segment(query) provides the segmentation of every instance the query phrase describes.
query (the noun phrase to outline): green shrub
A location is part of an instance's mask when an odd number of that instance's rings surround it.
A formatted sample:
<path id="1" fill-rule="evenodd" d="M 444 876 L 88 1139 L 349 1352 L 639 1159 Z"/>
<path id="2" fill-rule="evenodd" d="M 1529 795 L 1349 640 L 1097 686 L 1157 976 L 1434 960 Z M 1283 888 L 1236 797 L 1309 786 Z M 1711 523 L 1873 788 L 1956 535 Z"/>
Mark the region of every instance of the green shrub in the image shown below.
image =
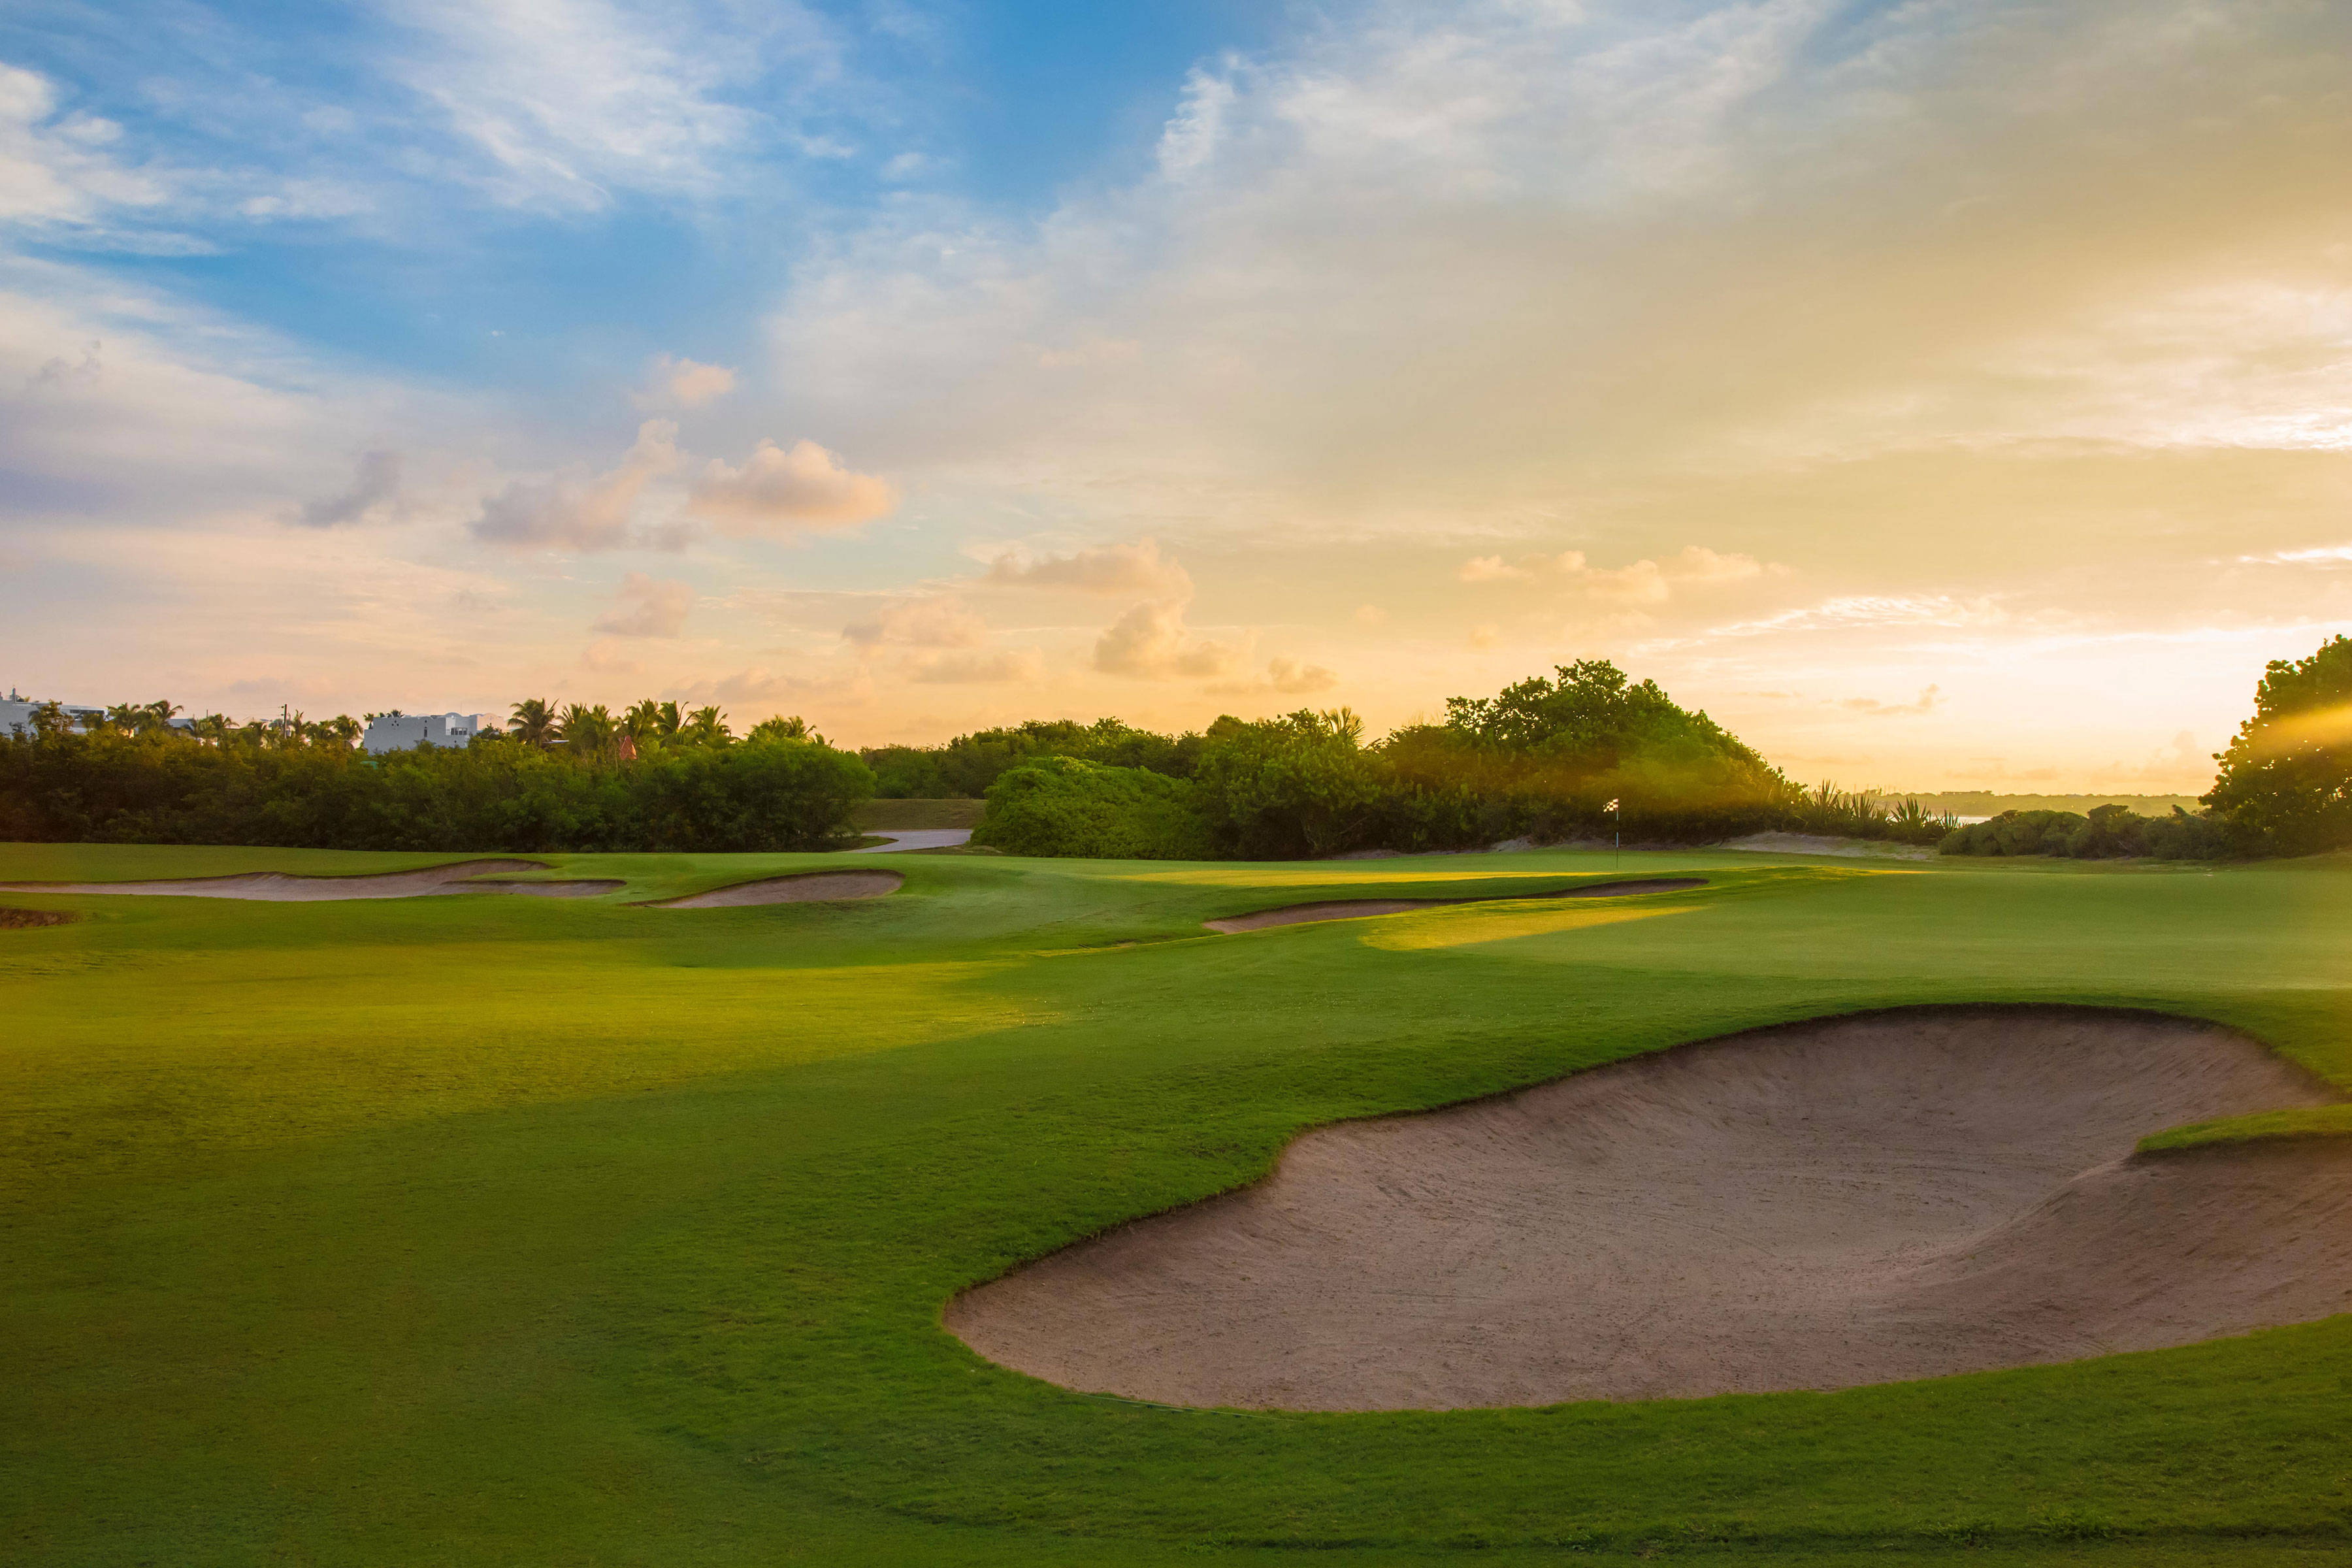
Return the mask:
<path id="1" fill-rule="evenodd" d="M 210 742 L 167 731 L 58 733 L 0 742 L 0 837 L 22 840 L 254 845 L 426 851 L 682 850 L 823 850 L 854 839 L 850 813 L 871 794 L 872 777 L 860 759 L 810 740 L 760 740 L 726 747 L 649 743 L 631 761 L 499 739 L 451 749 L 421 748 L 369 757 L 342 745 L 267 741 L 234 734 Z"/>
<path id="2" fill-rule="evenodd" d="M 1803 826 L 1791 818 L 1805 798 L 1798 788 L 1705 714 L 1680 708 L 1654 681 L 1633 682 L 1609 660 L 1581 660 L 1511 686 L 1493 699 L 1450 698 L 1445 724 L 1407 726 L 1376 748 L 1393 773 L 1381 830 L 1392 847 L 1471 847 L 1515 837 L 1557 839 L 1622 832 L 1632 840 L 1704 842 L 1765 828 Z"/>
<path id="3" fill-rule="evenodd" d="M 1212 858 L 1214 852 L 1194 804 L 1192 784 L 1143 769 L 1109 766 L 1066 757 L 1048 755 L 1004 771 L 987 790 L 985 813 L 971 842 L 1017 855 L 1097 858 L 1190 859 Z"/>
<path id="4" fill-rule="evenodd" d="M 884 798 L 982 798 L 1005 771 L 1045 756 L 1070 757 L 1117 767 L 1139 768 L 1177 778 L 1191 778 L 1203 741 L 1198 733 L 1171 737 L 1132 728 L 1115 718 L 1102 718 L 1090 724 L 1066 720 L 1039 721 L 960 735 L 940 746 L 924 748 L 898 745 L 868 749 L 862 754 L 877 777 L 877 795 Z"/>
<path id="5" fill-rule="evenodd" d="M 1361 721 L 1343 708 L 1320 713 L 1303 710 L 1279 719 L 1252 723 L 1223 717 L 1209 729 L 1202 750 L 1196 781 L 1200 813 L 1219 849 L 1248 858 L 1306 858 L 1334 855 L 1363 844 L 1380 823 L 1380 807 L 1391 786 L 1391 770 L 1382 757 L 1360 746 Z"/>
<path id="6" fill-rule="evenodd" d="M 2224 828 L 2211 816 L 2192 816 L 2176 807 L 2171 817 L 2143 817 L 2116 804 L 2095 807 L 2087 816 L 2059 811 L 2010 811 L 1984 822 L 1955 829 L 1941 840 L 1940 852 L 1947 855 L 2002 856 L 2035 855 L 2086 858 L 2141 857 L 2169 858 L 2211 858 L 2224 852 Z"/>

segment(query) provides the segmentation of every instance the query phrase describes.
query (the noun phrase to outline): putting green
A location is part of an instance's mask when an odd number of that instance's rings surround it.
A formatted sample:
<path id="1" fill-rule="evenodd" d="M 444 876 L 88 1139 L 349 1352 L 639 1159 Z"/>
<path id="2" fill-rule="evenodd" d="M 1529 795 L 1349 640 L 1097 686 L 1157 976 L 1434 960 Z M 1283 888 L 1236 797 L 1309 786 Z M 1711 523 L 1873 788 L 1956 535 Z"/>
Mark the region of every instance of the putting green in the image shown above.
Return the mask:
<path id="1" fill-rule="evenodd" d="M 548 879 L 623 879 L 595 900 L 441 899 L 302 905 L 8 893 L 0 903 L 87 916 L 0 937 L 0 1555 L 26 1563 L 1317 1563 L 1560 1562 L 1659 1550 L 1791 1561 L 2006 1562 L 2337 1563 L 2352 1549 L 2352 1317 L 2161 1352 L 1851 1391 L 1437 1414 L 1295 1415 L 1166 1409 L 1066 1392 L 981 1362 L 938 1322 L 955 1290 L 1115 1223 L 1251 1181 L 1307 1126 L 1479 1096 L 1636 1052 L 1780 1021 L 1919 1002 L 2065 1002 L 2156 1009 L 2231 1024 L 2352 1088 L 2352 865 L 2337 860 L 2223 868 L 1977 861 L 1881 867 L 1748 854 L 1546 854 L 1205 868 L 904 855 L 889 898 L 674 913 L 635 904 L 843 862 L 824 857 L 549 856 Z M 29 846 L 0 847 L 0 880 L 383 871 L 457 858 Z M 1465 896 L 1613 870 L 1626 878 L 1705 874 L 1706 887 L 1575 911 L 1485 903 L 1218 936 L 1199 922 L 1308 900 Z M 2217 1125 L 2171 1138 L 2352 1131 L 2334 1106 Z"/>

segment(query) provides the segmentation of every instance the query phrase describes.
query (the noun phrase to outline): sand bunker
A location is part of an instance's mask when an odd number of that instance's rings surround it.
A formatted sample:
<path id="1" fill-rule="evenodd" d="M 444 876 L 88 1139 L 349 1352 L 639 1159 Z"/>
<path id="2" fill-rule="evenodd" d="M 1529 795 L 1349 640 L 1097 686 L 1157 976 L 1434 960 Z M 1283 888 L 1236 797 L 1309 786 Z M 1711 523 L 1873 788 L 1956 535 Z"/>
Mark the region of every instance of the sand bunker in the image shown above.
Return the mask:
<path id="1" fill-rule="evenodd" d="M 877 898 L 894 892 L 903 884 L 903 877 L 891 871 L 862 871 L 805 873 L 744 882 L 702 893 L 653 903 L 646 907 L 670 909 L 700 909 L 814 901 L 828 901 Z"/>
<path id="2" fill-rule="evenodd" d="M 542 863 L 515 859 L 480 859 L 404 872 L 343 877 L 310 877 L 281 873 L 253 873 L 205 879 L 68 883 L 0 882 L 0 890 L 70 894 L 162 895 L 274 901 L 312 901 L 389 899 L 466 893 L 509 894 L 550 898 L 589 898 L 623 887 L 619 879 L 524 882 L 474 880 L 492 873 L 547 869 Z"/>
<path id="3" fill-rule="evenodd" d="M 2135 1155 L 2140 1136 L 2193 1120 L 2339 1098 L 2253 1042 L 2211 1025 L 2085 1010 L 1903 1011 L 1759 1032 L 1613 1065 L 1528 1090 L 1440 1112 L 1329 1126 L 1299 1138 L 1262 1185 L 1123 1226 L 971 1291 L 950 1305 L 947 1325 L 990 1359 L 1070 1387 L 1182 1405 L 1334 1410 L 1487 1406 L 1857 1385 L 2169 1346 L 2352 1310 L 2352 1142 L 2316 1139 Z"/>
<path id="4" fill-rule="evenodd" d="M 1487 894 L 1471 898 L 1357 900 L 1309 902 L 1202 922 L 1207 929 L 1227 934 L 1292 924 L 1391 914 L 1441 906 L 1513 900 L 1543 900 L 1623 896 L 1680 890 L 1706 885 L 1704 878 L 1676 878 L 1598 883 L 1532 893 Z"/>
<path id="5" fill-rule="evenodd" d="M 1934 847 L 1829 836 L 1772 831 L 1758 833 L 1723 842 L 1718 847 L 1739 851 L 1924 860 L 1937 859 L 1938 850 Z"/>

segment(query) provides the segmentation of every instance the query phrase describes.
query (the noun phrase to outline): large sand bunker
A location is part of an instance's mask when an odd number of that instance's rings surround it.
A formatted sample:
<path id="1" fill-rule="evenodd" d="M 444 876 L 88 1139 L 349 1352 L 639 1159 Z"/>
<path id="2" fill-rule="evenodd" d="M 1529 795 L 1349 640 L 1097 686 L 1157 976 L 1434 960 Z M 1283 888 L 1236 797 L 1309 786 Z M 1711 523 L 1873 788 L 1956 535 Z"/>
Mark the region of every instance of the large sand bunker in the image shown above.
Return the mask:
<path id="1" fill-rule="evenodd" d="M 0 890 L 70 894 L 110 894 L 181 896 L 271 901 L 314 901 L 390 899 L 466 893 L 493 893 L 552 898 L 594 897 L 624 886 L 619 879 L 527 882 L 475 880 L 494 872 L 546 870 L 543 863 L 516 859 L 480 859 L 404 872 L 372 875 L 313 877 L 268 872 L 200 879 L 67 883 L 20 882 L 0 883 Z"/>
<path id="2" fill-rule="evenodd" d="M 1439 1112 L 1328 1126 L 1299 1138 L 1261 1185 L 1120 1227 L 967 1293 L 950 1305 L 947 1325 L 991 1359 L 1067 1386 L 1174 1404 L 1332 1410 L 1465 1407 L 1843 1387 L 2168 1346 L 2352 1310 L 2352 1142 L 2314 1139 L 2135 1155 L 2139 1137 L 2193 1120 L 2339 1098 L 2242 1036 L 2183 1019 L 2053 1008 L 1887 1013 L 1758 1032 L 1612 1065 L 1531 1089 Z"/>
<path id="3" fill-rule="evenodd" d="M 1500 893 L 1465 898 L 1399 899 L 1330 900 L 1303 903 L 1202 922 L 1208 929 L 1227 934 L 1292 924 L 1392 914 L 1423 909 L 1475 902 L 1624 896 L 1681 890 L 1706 885 L 1705 878 L 1675 878 L 1595 883 L 1530 893 Z"/>
<path id="4" fill-rule="evenodd" d="M 744 882 L 698 894 L 656 902 L 646 907 L 668 909 L 699 909 L 877 898 L 894 892 L 903 884 L 903 877 L 891 871 L 856 871 L 805 873 Z"/>

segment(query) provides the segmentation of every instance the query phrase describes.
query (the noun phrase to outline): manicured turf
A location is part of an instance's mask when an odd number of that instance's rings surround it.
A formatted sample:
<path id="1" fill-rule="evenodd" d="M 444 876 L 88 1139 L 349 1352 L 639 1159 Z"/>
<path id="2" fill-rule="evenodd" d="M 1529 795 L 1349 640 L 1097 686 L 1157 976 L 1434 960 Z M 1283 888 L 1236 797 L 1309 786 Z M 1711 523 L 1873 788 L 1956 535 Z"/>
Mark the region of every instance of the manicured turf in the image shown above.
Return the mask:
<path id="1" fill-rule="evenodd" d="M 1770 1022 L 1911 1002 L 2063 1001 L 2158 1008 L 2230 1022 L 2352 1086 L 2352 868 L 2339 862 L 2209 869 L 1979 861 L 1888 867 L 1725 854 L 1624 855 L 1621 875 L 1708 874 L 1706 889 L 1559 909 L 1481 905 L 1213 937 L 1199 921 L 1312 898 L 1498 894 L 1613 871 L 1608 855 L 1539 854 L 1339 864 L 1195 867 L 898 856 L 905 890 L 868 903 L 676 911 L 631 905 L 787 868 L 838 868 L 827 857 L 561 856 L 557 875 L 629 879 L 593 901 L 463 898 L 299 905 L 0 894 L 0 904 L 84 911 L 77 923 L 0 934 L 0 1561 L 44 1564 L 1277 1563 L 1552 1563 L 1654 1551 L 1738 1561 L 2305 1564 L 2352 1560 L 2352 1317 L 2170 1352 L 1841 1393 L 1436 1415 L 1294 1415 L 1167 1410 L 1064 1392 L 982 1363 L 937 1325 L 952 1291 L 1098 1227 L 1251 1180 L 1306 1125 L 1486 1094 L 1633 1052 Z M 0 847 L 0 879 L 390 869 L 447 858 L 264 851 Z"/>

